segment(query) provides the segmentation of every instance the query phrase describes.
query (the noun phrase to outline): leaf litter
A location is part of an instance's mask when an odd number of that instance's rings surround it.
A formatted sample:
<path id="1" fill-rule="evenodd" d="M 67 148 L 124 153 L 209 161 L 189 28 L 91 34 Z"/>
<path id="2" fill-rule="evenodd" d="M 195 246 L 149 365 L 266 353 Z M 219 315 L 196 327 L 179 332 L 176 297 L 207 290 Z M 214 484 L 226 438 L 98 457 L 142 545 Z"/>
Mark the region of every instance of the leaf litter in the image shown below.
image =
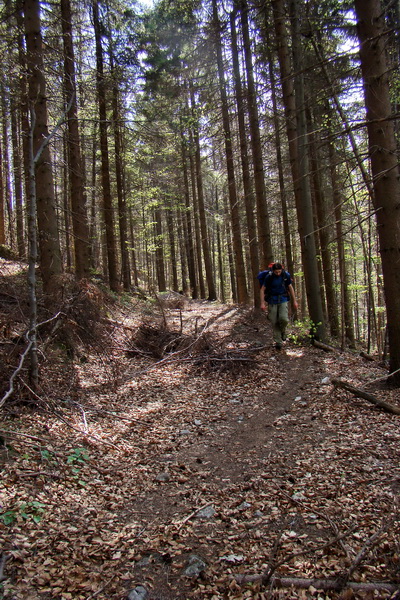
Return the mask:
<path id="1" fill-rule="evenodd" d="M 62 355 L 48 347 L 37 403 L 8 405 L 1 418 L 0 536 L 3 560 L 0 575 L 0 598 L 19 600 L 123 600 L 140 588 L 147 599 L 344 598 L 394 598 L 400 583 L 399 488 L 399 419 L 328 383 L 331 377 L 343 377 L 360 388 L 386 374 L 379 364 L 350 353 L 327 353 L 306 344 L 287 343 L 281 354 L 271 348 L 271 333 L 264 316 L 241 308 L 191 302 L 182 309 L 163 309 L 169 347 L 154 355 L 126 350 L 137 346 L 136 331 L 144 331 L 142 314 L 138 310 L 113 308 L 107 352 L 82 351 L 64 365 Z M 362 587 L 322 590 L 317 581 L 353 581 Z M 387 401 L 399 405 L 398 391 L 379 386 L 378 394 Z M 205 368 L 207 354 L 224 360 L 230 368 L 221 369 L 215 361 Z M 147 326 L 157 330 L 158 322 L 147 317 Z M 203 340 L 195 353 L 189 340 Z M 382 582 L 392 587 L 380 589 Z"/>

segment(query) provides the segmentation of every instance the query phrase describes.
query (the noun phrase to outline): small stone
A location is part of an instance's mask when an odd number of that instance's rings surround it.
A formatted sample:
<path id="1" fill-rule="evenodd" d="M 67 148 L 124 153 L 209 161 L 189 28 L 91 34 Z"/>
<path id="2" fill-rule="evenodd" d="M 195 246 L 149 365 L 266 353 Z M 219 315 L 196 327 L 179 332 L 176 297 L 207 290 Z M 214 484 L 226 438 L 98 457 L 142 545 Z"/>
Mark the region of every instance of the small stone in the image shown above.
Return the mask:
<path id="1" fill-rule="evenodd" d="M 182 436 L 189 435 L 191 434 L 191 431 L 187 429 L 183 429 L 185 430 L 182 430 L 178 433 Z"/>
<path id="2" fill-rule="evenodd" d="M 195 419 L 194 422 L 195 425 L 198 426 L 202 425 L 202 421 L 199 419 Z"/>
<path id="3" fill-rule="evenodd" d="M 330 378 L 328 377 L 326 377 L 321 380 L 321 384 L 326 385 L 330 383 Z"/>
<path id="4" fill-rule="evenodd" d="M 251 507 L 251 504 L 245 501 L 238 506 L 238 510 L 244 511 Z"/>
<path id="5" fill-rule="evenodd" d="M 128 600 L 146 600 L 148 597 L 148 591 L 142 586 L 140 585 L 135 588 L 129 592 L 128 596 Z"/>
<path id="6" fill-rule="evenodd" d="M 164 472 L 157 475 L 156 480 L 160 482 L 167 482 L 170 480 L 170 476 L 169 473 L 165 472 Z"/>
<path id="7" fill-rule="evenodd" d="M 188 560 L 188 565 L 184 572 L 187 577 L 195 577 L 199 575 L 203 571 L 204 571 L 207 566 L 206 562 L 202 558 L 197 555 L 192 554 Z"/>
<path id="8" fill-rule="evenodd" d="M 227 555 L 220 558 L 220 561 L 224 561 L 230 563 L 239 563 L 244 561 L 244 556 L 242 555 L 238 555 L 230 554 L 232 555 Z"/>
<path id="9" fill-rule="evenodd" d="M 292 499 L 296 501 L 302 501 L 306 500 L 306 496 L 301 492 L 296 492 L 296 493 L 292 495 Z"/>
<path id="10" fill-rule="evenodd" d="M 216 511 L 212 505 L 211 505 L 202 509 L 196 513 L 196 518 L 200 518 L 207 519 L 211 518 L 215 515 Z"/>

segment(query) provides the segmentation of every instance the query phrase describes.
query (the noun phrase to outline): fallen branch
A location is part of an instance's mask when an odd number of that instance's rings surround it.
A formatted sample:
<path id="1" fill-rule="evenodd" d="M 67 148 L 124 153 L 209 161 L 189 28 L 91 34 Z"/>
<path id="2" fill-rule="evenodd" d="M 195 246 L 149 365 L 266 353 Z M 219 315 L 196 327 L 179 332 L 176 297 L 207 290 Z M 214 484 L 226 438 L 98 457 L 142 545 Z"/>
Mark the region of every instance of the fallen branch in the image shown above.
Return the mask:
<path id="1" fill-rule="evenodd" d="M 343 588 L 343 582 L 338 579 L 311 579 L 291 577 L 283 577 L 273 576 L 269 583 L 271 587 L 289 588 L 293 586 L 302 589 L 307 589 L 312 587 L 318 590 L 329 591 L 341 591 Z M 399 584 L 376 582 L 367 582 L 363 583 L 353 582 L 347 582 L 344 587 L 357 591 L 371 592 L 378 591 L 386 591 L 390 593 L 396 592 L 399 588 Z M 233 579 L 239 584 L 259 582 L 263 577 L 262 575 L 238 575 Z"/>
<path id="2" fill-rule="evenodd" d="M 5 580 L 8 578 L 4 575 L 4 573 L 5 565 L 9 557 L 10 556 L 5 553 L 1 556 L 0 561 L 0 583 Z"/>
<path id="3" fill-rule="evenodd" d="M 394 406 L 388 403 L 365 391 L 355 387 L 344 381 L 340 379 L 332 379 L 332 384 L 336 387 L 338 387 L 350 392 L 358 397 L 362 398 L 381 408 L 387 412 L 397 415 L 400 415 L 400 407 Z"/>
<path id="4" fill-rule="evenodd" d="M 177 528 L 178 533 L 179 532 L 182 526 L 198 513 L 202 510 L 209 507 L 213 503 L 209 502 L 198 508 L 191 513 L 182 520 L 174 524 L 178 526 Z"/>
<path id="5" fill-rule="evenodd" d="M 375 357 L 369 354 L 364 351 L 361 351 L 359 355 L 367 360 L 371 361 L 375 361 Z"/>
<path id="6" fill-rule="evenodd" d="M 336 348 L 333 348 L 335 347 L 323 343 L 317 340 L 313 340 L 313 346 L 328 352 L 336 352 L 340 351 Z"/>

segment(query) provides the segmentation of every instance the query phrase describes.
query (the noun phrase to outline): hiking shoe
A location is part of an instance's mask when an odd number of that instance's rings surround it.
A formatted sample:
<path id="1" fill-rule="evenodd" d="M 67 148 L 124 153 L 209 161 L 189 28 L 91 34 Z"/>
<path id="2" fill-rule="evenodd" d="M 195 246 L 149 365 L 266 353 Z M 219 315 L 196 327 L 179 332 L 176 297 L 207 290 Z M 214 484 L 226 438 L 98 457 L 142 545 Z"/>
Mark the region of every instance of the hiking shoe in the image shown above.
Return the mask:
<path id="1" fill-rule="evenodd" d="M 275 342 L 275 349 L 280 350 L 282 349 L 282 344 L 277 342 L 276 344 Z"/>

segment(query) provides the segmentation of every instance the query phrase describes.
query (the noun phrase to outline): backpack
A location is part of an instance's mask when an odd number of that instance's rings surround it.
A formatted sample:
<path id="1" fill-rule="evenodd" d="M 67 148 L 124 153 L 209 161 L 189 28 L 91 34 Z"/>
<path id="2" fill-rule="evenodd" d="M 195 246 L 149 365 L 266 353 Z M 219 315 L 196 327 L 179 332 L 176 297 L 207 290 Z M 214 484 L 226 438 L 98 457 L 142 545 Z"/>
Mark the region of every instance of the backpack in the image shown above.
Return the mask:
<path id="1" fill-rule="evenodd" d="M 269 294 L 269 284 L 271 284 L 272 268 L 272 262 L 266 270 L 260 271 L 257 276 L 260 286 L 260 290 L 265 284 L 265 297 L 268 298 Z M 288 273 L 282 264 L 283 268 L 282 273 L 283 277 L 283 281 L 287 292 L 287 290 L 289 283 Z"/>

